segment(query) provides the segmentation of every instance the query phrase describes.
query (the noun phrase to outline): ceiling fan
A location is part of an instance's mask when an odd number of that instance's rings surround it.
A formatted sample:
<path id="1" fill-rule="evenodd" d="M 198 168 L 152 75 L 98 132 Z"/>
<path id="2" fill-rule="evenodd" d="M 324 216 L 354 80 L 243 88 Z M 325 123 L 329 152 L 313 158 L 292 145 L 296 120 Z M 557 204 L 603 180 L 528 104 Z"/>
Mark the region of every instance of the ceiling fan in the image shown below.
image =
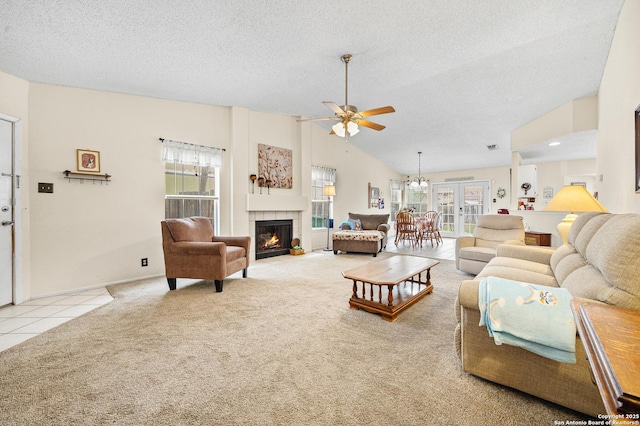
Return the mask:
<path id="1" fill-rule="evenodd" d="M 330 117 L 313 119 L 301 119 L 296 121 L 313 121 L 334 120 L 339 121 L 332 128 L 331 134 L 335 134 L 341 137 L 345 137 L 345 142 L 349 136 L 353 136 L 359 132 L 358 126 L 363 126 L 378 131 L 384 130 L 385 126 L 364 119 L 371 116 L 396 112 L 392 106 L 381 107 L 360 112 L 356 107 L 348 104 L 348 65 L 352 57 L 350 54 L 345 54 L 340 58 L 345 64 L 345 101 L 344 105 L 340 106 L 333 102 L 327 101 L 322 102 L 335 113 L 334 117 Z"/>

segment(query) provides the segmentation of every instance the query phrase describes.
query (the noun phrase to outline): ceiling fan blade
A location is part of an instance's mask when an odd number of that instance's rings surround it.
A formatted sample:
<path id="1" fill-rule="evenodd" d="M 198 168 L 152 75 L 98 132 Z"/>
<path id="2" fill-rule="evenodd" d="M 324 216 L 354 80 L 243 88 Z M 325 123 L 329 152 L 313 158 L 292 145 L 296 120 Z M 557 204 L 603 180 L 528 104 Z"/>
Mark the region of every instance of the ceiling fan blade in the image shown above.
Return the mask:
<path id="1" fill-rule="evenodd" d="M 322 121 L 331 120 L 335 121 L 336 120 L 340 120 L 340 118 L 338 117 L 328 117 L 324 118 L 317 118 L 303 119 L 299 119 L 295 120 L 298 122 L 313 121 Z"/>
<path id="2" fill-rule="evenodd" d="M 366 120 L 353 120 L 356 124 L 375 130 L 379 131 L 384 129 L 386 127 L 385 126 Z"/>
<path id="3" fill-rule="evenodd" d="M 324 104 L 336 114 L 339 115 L 345 115 L 346 113 L 342 108 L 335 103 L 330 101 L 323 101 L 322 103 Z"/>
<path id="4" fill-rule="evenodd" d="M 382 107 L 359 112 L 359 115 L 363 117 L 367 117 L 377 115 L 391 113 L 395 112 L 395 109 L 391 106 L 384 106 L 386 107 Z"/>

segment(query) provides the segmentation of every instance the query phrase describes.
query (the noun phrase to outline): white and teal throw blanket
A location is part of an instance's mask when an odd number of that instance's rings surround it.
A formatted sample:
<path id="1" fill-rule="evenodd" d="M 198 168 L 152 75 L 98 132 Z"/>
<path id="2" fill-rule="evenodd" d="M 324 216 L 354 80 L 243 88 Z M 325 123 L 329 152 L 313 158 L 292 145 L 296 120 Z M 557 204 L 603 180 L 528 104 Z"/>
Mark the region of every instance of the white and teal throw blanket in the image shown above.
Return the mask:
<path id="1" fill-rule="evenodd" d="M 479 292 L 480 326 L 484 325 L 497 344 L 507 344 L 520 347 L 542 356 L 561 362 L 575 363 L 576 328 L 570 305 L 572 297 L 567 289 L 537 285 L 494 277 L 489 277 L 480 281 Z"/>

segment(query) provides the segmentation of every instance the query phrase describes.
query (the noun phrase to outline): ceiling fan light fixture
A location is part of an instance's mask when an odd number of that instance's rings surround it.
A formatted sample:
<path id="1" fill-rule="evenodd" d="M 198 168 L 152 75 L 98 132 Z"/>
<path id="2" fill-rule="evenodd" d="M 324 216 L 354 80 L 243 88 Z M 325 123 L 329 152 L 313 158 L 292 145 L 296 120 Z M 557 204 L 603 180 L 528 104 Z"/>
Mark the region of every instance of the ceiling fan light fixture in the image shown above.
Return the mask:
<path id="1" fill-rule="evenodd" d="M 349 121 L 347 125 L 347 130 L 350 136 L 354 136 L 355 135 L 360 131 L 357 124 L 351 121 Z"/>
<path id="2" fill-rule="evenodd" d="M 357 124 L 353 122 L 348 122 L 345 126 L 345 122 L 338 122 L 332 126 L 333 132 L 339 137 L 344 137 L 348 131 L 349 136 L 353 136 L 360 131 Z M 344 130 L 346 126 L 346 131 Z"/>
<path id="3" fill-rule="evenodd" d="M 345 137 L 345 131 L 344 124 L 341 122 L 334 124 L 332 127 L 333 132 L 338 136 L 341 137 Z"/>

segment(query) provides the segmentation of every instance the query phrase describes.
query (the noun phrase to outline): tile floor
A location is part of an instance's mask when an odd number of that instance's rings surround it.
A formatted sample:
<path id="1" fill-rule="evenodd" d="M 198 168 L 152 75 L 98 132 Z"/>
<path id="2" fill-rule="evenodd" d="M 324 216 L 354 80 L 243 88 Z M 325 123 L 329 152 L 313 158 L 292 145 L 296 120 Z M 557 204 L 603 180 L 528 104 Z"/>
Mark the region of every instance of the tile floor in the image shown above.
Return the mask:
<path id="1" fill-rule="evenodd" d="M 394 236 L 389 234 L 386 250 L 387 252 L 428 257 L 436 259 L 455 260 L 455 250 L 456 238 L 443 238 L 443 243 L 432 247 L 430 242 L 423 242 L 422 246 L 413 247 L 408 241 L 400 242 L 396 248 L 394 242 Z"/>
<path id="2" fill-rule="evenodd" d="M 17 305 L 10 305 L 0 308 L 0 352 L 27 340 L 39 334 L 112 301 L 112 297 L 104 287 L 75 293 L 36 299 Z M 440 259 L 455 260 L 455 238 L 443 238 L 443 243 L 434 247 L 428 242 L 424 243 L 422 247 L 413 247 L 408 243 L 399 243 L 396 248 L 391 234 L 385 251 L 393 253 L 411 254 Z"/>
<path id="3" fill-rule="evenodd" d="M 31 300 L 18 305 L 8 305 L 0 308 L 0 351 L 3 351 L 70 320 L 114 300 L 105 287 L 95 289 Z"/>

